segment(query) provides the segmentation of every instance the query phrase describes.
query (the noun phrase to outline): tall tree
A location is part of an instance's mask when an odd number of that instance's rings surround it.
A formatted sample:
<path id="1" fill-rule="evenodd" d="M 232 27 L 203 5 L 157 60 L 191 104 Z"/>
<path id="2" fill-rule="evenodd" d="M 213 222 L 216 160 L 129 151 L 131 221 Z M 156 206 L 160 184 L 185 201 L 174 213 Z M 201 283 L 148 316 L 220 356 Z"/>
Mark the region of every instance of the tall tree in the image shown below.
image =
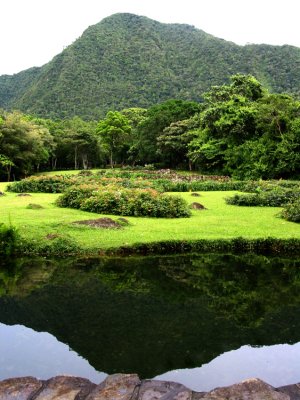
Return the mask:
<path id="1" fill-rule="evenodd" d="M 62 121 L 61 125 L 62 129 L 60 133 L 60 140 L 65 149 L 69 153 L 69 157 L 72 153 L 73 163 L 74 169 L 78 169 L 81 165 L 83 169 L 87 169 L 93 160 L 96 160 L 98 156 L 98 148 L 97 139 L 95 131 L 96 127 L 96 123 L 92 122 L 88 122 L 83 120 L 79 117 L 74 117 L 71 119 Z"/>
<path id="2" fill-rule="evenodd" d="M 151 163 L 161 161 L 163 161 L 163 155 L 157 152 L 157 139 L 170 124 L 182 120 L 187 119 L 195 114 L 201 109 L 201 105 L 195 102 L 179 100 L 170 100 L 154 106 L 149 109 L 146 115 L 146 119 L 139 125 L 139 157 L 141 162 L 146 163 Z"/>
<path id="3" fill-rule="evenodd" d="M 192 162 L 188 155 L 188 144 L 194 139 L 197 134 L 194 129 L 198 126 L 198 115 L 189 119 L 179 121 L 171 123 L 171 125 L 165 128 L 162 133 L 157 138 L 157 152 L 163 157 L 164 161 L 168 166 L 173 168 L 179 166 L 182 168 L 187 168 L 192 169 Z"/>
<path id="4" fill-rule="evenodd" d="M 0 128 L 0 153 L 2 157 L 2 167 L 5 162 L 5 168 L 9 167 L 16 176 L 25 176 L 39 169 L 40 164 L 47 163 L 50 156 L 52 138 L 48 130 L 44 127 L 36 124 L 28 119 L 28 117 L 18 112 L 11 113 L 5 113 Z"/>
<path id="5" fill-rule="evenodd" d="M 131 127 L 128 120 L 125 115 L 119 112 L 115 111 L 115 112 L 111 111 L 107 113 L 105 120 L 100 120 L 97 126 L 96 130 L 100 137 L 103 143 L 106 145 L 109 152 L 109 160 L 111 168 L 115 167 L 114 166 L 114 156 L 119 146 L 127 139 L 129 134 L 131 131 Z"/>

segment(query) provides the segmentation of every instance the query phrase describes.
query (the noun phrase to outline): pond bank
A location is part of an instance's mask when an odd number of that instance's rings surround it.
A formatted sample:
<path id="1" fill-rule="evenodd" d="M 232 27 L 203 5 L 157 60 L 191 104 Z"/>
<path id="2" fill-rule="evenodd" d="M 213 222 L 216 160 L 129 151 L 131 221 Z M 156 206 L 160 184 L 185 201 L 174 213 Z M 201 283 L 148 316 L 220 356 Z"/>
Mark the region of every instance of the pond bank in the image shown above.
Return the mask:
<path id="1" fill-rule="evenodd" d="M 264 399 L 273 400 L 296 400 L 300 398 L 300 384 L 296 384 L 275 388 L 260 380 L 254 378 L 226 387 L 215 389 L 209 392 L 195 392 L 178 383 L 154 380 L 140 380 L 137 374 L 115 374 L 107 377 L 104 382 L 97 385 L 84 378 L 60 376 L 44 381 L 32 377 L 16 378 L 8 379 L 0 382 L 0 399 L 11 400 L 15 399 L 30 400 L 50 400 L 54 399 L 75 400 L 111 400 L 115 399 L 124 400 L 196 400 L 200 399 L 211 400 L 219 400 L 223 399 L 238 400 Z"/>
<path id="2" fill-rule="evenodd" d="M 27 240 L 14 233 L 14 229 L 10 228 L 11 232 L 6 232 L 2 236 L 0 231 L 0 254 L 10 256 L 10 255 L 21 256 L 92 256 L 129 256 L 140 255 L 144 256 L 157 255 L 167 255 L 197 253 L 221 253 L 244 254 L 282 255 L 290 255 L 288 256 L 300 255 L 300 239 L 296 238 L 286 239 L 274 238 L 270 237 L 264 238 L 251 239 L 240 237 L 228 239 L 223 239 L 175 240 L 133 244 L 107 248 L 95 247 L 87 249 L 82 247 L 75 241 L 67 237 L 55 235 L 42 242 L 38 241 Z"/>

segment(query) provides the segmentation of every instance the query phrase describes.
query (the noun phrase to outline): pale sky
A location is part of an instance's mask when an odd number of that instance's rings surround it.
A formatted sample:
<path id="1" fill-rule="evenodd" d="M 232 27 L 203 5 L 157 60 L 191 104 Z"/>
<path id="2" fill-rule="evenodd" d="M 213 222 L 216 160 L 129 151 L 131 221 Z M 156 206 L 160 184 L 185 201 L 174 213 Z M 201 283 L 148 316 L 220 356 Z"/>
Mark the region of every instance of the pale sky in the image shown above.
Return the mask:
<path id="1" fill-rule="evenodd" d="M 0 65 L 0 74 L 12 74 L 34 66 L 40 66 L 48 62 L 65 48 L 79 37 L 88 26 L 98 23 L 104 18 L 118 12 L 128 12 L 149 17 L 158 21 L 168 23 L 183 23 L 192 25 L 213 35 L 239 44 L 254 43 L 264 43 L 277 45 L 288 44 L 300 47 L 300 0 L 1 0 L 0 43 L 1 54 Z"/>

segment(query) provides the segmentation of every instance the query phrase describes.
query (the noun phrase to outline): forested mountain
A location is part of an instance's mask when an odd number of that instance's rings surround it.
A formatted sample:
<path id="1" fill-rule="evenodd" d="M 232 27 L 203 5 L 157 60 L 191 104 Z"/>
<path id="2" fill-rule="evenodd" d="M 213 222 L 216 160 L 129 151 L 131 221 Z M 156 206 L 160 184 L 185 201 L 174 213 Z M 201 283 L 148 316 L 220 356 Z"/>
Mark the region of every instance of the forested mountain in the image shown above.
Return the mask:
<path id="1" fill-rule="evenodd" d="M 228 83 L 230 76 L 236 73 L 253 74 L 269 91 L 300 93 L 300 48 L 288 46 L 253 45 L 241 46 L 217 38 L 191 26 L 178 24 L 163 24 L 147 18 L 129 14 L 115 14 L 88 28 L 83 35 L 43 67 L 30 69 L 11 76 L 5 75 L 0 77 L 0 107 L 7 109 L 18 109 L 24 112 L 52 118 L 69 118 L 77 115 L 87 119 L 97 119 L 104 116 L 108 110 L 119 110 L 131 107 L 148 107 L 171 98 L 186 100 L 201 100 L 202 93 L 206 91 L 213 85 Z"/>

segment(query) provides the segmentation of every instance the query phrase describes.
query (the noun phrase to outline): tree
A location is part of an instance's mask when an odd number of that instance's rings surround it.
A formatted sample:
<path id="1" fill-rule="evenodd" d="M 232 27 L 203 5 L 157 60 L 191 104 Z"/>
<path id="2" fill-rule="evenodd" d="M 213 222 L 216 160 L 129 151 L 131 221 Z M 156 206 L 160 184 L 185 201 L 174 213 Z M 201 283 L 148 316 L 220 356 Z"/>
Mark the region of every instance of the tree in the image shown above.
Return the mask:
<path id="1" fill-rule="evenodd" d="M 109 153 L 110 165 L 112 169 L 114 165 L 114 157 L 115 153 L 120 145 L 127 139 L 129 134 L 131 131 L 131 127 L 128 120 L 125 115 L 119 112 L 115 111 L 109 111 L 106 116 L 104 120 L 99 121 L 96 130 L 100 137 L 103 143 L 107 146 Z"/>
<path id="2" fill-rule="evenodd" d="M 260 99 L 256 103 L 256 115 L 255 119 L 256 135 L 237 146 L 226 149 L 225 156 L 224 155 L 226 172 L 240 179 L 252 179 L 289 178 L 293 176 L 298 177 L 300 166 L 300 103 L 292 98 L 291 96 L 278 94 L 269 94 Z"/>
<path id="3" fill-rule="evenodd" d="M 192 165 L 191 160 L 188 156 L 188 145 L 191 141 L 196 136 L 195 129 L 198 125 L 198 118 L 196 114 L 196 117 L 171 123 L 171 125 L 165 128 L 161 134 L 157 138 L 157 152 L 163 157 L 164 161 L 168 166 L 173 167 L 181 166 L 186 168 L 188 166 L 191 171 Z"/>
<path id="4" fill-rule="evenodd" d="M 122 110 L 121 112 L 128 120 L 128 122 L 131 127 L 131 131 L 126 140 L 123 144 L 118 152 L 118 156 L 121 157 L 122 161 L 126 158 L 130 163 L 135 164 L 138 158 L 139 150 L 139 143 L 138 128 L 141 123 L 146 119 L 147 109 L 143 108 L 135 107 L 134 108 L 130 108 Z"/>
<path id="5" fill-rule="evenodd" d="M 7 176 L 7 180 L 8 182 L 10 181 L 11 171 L 12 167 L 16 165 L 9 159 L 9 158 L 4 155 L 1 155 L 0 153 L 0 166 L 4 168 L 6 172 Z"/>
<path id="6" fill-rule="evenodd" d="M 189 118 L 201 110 L 201 105 L 195 102 L 179 100 L 170 100 L 154 106 L 149 109 L 146 115 L 146 119 L 138 126 L 139 134 L 139 159 L 144 163 L 151 163 L 160 161 L 164 161 L 163 155 L 157 151 L 157 138 L 163 134 L 164 129 L 168 127 L 172 123 Z"/>
<path id="7" fill-rule="evenodd" d="M 47 163 L 50 155 L 49 150 L 51 146 L 52 138 L 49 132 L 45 127 L 38 125 L 33 122 L 26 116 L 18 112 L 11 113 L 5 113 L 0 128 L 0 153 L 2 157 L 2 166 L 5 162 L 5 167 L 9 169 L 9 175 L 12 170 L 16 176 L 27 175 L 38 169 L 41 163 Z"/>
<path id="8" fill-rule="evenodd" d="M 242 75 L 238 74 L 231 77 L 231 85 L 214 86 L 209 92 L 204 95 L 205 100 L 204 109 L 199 116 L 199 126 L 197 130 L 197 134 L 189 145 L 189 150 L 188 155 L 199 167 L 205 171 L 216 172 L 221 172 L 226 170 L 226 161 L 225 157 L 229 155 L 231 150 L 234 152 L 237 147 L 250 140 L 253 140 L 259 136 L 257 128 L 257 118 L 259 102 L 266 94 L 261 85 L 254 77 L 247 75 Z"/>
<path id="9" fill-rule="evenodd" d="M 75 117 L 61 122 L 61 127 L 59 139 L 63 149 L 69 159 L 72 154 L 74 169 L 78 169 L 81 165 L 83 169 L 87 169 L 92 161 L 98 159 L 98 145 L 95 131 L 96 127 L 96 123 L 83 121 L 80 117 Z"/>

